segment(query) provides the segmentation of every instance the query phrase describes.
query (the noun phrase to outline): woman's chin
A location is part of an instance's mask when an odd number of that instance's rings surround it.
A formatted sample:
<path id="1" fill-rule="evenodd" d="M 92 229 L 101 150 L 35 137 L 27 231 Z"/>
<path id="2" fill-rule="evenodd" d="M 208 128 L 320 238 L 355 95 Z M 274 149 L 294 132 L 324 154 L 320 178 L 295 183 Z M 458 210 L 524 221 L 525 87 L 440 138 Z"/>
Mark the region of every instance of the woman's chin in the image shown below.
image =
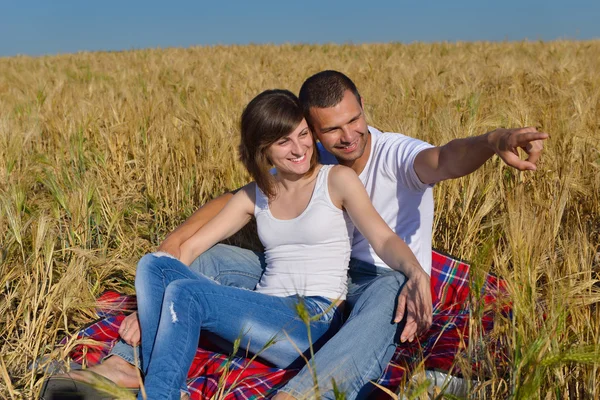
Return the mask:
<path id="1" fill-rule="evenodd" d="M 311 166 L 307 163 L 302 163 L 304 164 L 294 165 L 287 165 L 279 167 L 277 167 L 278 172 L 286 174 L 297 175 L 304 175 L 309 171 L 310 167 Z"/>

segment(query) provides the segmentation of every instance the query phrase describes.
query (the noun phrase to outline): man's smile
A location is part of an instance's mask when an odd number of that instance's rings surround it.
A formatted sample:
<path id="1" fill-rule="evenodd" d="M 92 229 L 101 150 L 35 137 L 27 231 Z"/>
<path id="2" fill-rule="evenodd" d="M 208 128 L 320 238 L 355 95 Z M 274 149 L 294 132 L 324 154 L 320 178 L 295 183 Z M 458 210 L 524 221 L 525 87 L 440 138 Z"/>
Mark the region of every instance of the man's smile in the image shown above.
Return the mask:
<path id="1" fill-rule="evenodd" d="M 347 145 L 339 145 L 335 146 L 336 149 L 340 149 L 342 151 L 346 153 L 350 153 L 354 151 L 357 147 L 360 140 L 360 137 L 354 141 Z"/>

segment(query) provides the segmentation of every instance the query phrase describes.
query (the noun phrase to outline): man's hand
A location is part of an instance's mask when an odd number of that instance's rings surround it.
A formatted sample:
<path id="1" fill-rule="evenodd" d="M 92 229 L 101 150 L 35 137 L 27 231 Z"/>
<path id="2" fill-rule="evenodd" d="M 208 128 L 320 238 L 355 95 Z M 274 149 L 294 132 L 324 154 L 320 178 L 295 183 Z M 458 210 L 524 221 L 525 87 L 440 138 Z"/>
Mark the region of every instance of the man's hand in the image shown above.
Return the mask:
<path id="1" fill-rule="evenodd" d="M 169 240 L 169 238 L 166 238 L 160 245 L 157 250 L 158 251 L 165 252 L 170 254 L 179 260 L 180 256 L 180 244 L 174 240 Z"/>
<path id="2" fill-rule="evenodd" d="M 407 319 L 400 338 L 403 343 L 407 340 L 412 341 L 415 336 L 429 329 L 432 323 L 432 301 L 430 283 L 430 278 L 424 271 L 408 279 L 400 293 L 398 300 L 398 305 L 396 311 L 395 323 L 399 323 L 406 312 Z"/>
<path id="3" fill-rule="evenodd" d="M 133 313 L 125 317 L 121 324 L 118 332 L 121 338 L 127 343 L 132 346 L 137 346 L 140 342 L 141 336 L 140 331 L 140 327 L 137 312 L 133 312 Z"/>
<path id="4" fill-rule="evenodd" d="M 538 132 L 536 128 L 532 127 L 525 127 L 527 128 L 508 129 L 499 128 L 489 133 L 489 144 L 493 150 L 506 164 L 522 171 L 529 170 L 535 171 L 537 162 L 541 154 L 543 147 L 543 140 L 547 139 L 549 135 L 542 132 Z M 518 148 L 522 148 L 528 155 L 528 159 L 524 160 L 519 158 Z"/>

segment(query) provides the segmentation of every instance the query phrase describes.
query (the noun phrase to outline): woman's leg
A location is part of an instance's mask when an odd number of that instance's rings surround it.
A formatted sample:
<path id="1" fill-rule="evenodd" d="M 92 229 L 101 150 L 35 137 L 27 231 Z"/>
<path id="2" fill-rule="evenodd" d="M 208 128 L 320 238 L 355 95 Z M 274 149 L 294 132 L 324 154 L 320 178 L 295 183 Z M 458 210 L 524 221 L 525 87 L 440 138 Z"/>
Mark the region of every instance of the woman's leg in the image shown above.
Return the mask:
<path id="1" fill-rule="evenodd" d="M 311 316 L 320 315 L 318 319 L 310 322 L 310 341 L 307 327 L 299 317 L 296 308 L 299 299 L 292 297 L 277 297 L 232 287 L 224 286 L 203 277 L 199 279 L 174 281 L 168 287 L 165 294 L 153 352 L 151 356 L 145 382 L 148 398 L 179 398 L 181 386 L 185 379 L 197 347 L 201 329 L 212 332 L 231 342 L 241 338 L 240 346 L 280 367 L 286 367 L 298 360 L 300 356 L 299 352 L 306 352 L 310 345 L 325 336 L 330 336 L 332 332 L 341 322 L 340 313 L 333 309 L 328 309 L 329 301 L 321 298 L 309 298 L 303 299 L 306 309 Z"/>
<path id="2" fill-rule="evenodd" d="M 138 317 L 141 328 L 141 353 L 142 371 L 146 372 L 154 344 L 162 307 L 164 294 L 167 287 L 171 282 L 181 279 L 199 279 L 201 275 L 190 270 L 187 266 L 171 256 L 152 254 L 146 255 L 138 262 L 135 281 L 138 310 Z"/>
<path id="3" fill-rule="evenodd" d="M 230 245 L 217 244 L 193 261 L 189 268 L 193 272 L 210 278 L 224 285 L 245 288 L 250 290 L 254 289 L 265 267 L 264 254 Z M 115 355 L 133 366 L 135 358 L 133 347 L 120 339 L 112 349 L 105 360 Z M 117 367 L 124 365 L 120 361 L 114 359 L 108 362 L 111 366 L 111 372 L 117 373 L 117 377 L 129 378 L 119 372 Z M 131 368 L 131 373 L 136 379 L 130 380 L 133 384 L 137 382 L 137 373 Z M 154 260 L 150 256 L 148 261 Z"/>

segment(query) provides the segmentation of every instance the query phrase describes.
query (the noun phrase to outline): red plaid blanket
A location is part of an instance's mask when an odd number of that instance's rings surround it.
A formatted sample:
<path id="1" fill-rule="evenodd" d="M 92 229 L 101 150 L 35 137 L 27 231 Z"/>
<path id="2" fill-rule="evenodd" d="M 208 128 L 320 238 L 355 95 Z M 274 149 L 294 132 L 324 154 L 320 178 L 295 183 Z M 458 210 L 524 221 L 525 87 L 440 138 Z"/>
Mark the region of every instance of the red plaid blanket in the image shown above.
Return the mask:
<path id="1" fill-rule="evenodd" d="M 422 361 L 426 369 L 448 371 L 455 375 L 461 375 L 454 362 L 456 355 L 468 345 L 468 338 L 470 315 L 469 304 L 469 265 L 443 253 L 433 251 L 431 286 L 433 301 L 433 324 L 429 331 L 419 338 L 420 346 L 414 346 L 414 343 L 399 345 L 393 359 L 378 383 L 394 391 L 405 381 L 406 374 Z M 236 357 L 230 357 L 199 348 L 188 374 L 188 385 L 193 399 L 209 399 L 219 392 L 227 400 L 256 399 L 263 398 L 285 384 L 297 371 L 272 368 L 257 361 Z M 77 344 L 69 354 L 76 363 L 96 364 L 106 356 L 118 338 L 118 328 L 126 314 L 136 309 L 135 296 L 125 296 L 115 292 L 105 292 L 98 300 L 98 313 L 101 318 L 78 332 L 77 339 L 92 339 L 95 343 Z M 495 303 L 499 293 L 505 293 L 505 283 L 489 274 L 483 286 L 481 299 L 486 306 Z M 493 324 L 493 308 L 483 314 L 482 323 L 484 333 L 489 332 Z M 66 337 L 61 343 L 66 344 Z"/>

